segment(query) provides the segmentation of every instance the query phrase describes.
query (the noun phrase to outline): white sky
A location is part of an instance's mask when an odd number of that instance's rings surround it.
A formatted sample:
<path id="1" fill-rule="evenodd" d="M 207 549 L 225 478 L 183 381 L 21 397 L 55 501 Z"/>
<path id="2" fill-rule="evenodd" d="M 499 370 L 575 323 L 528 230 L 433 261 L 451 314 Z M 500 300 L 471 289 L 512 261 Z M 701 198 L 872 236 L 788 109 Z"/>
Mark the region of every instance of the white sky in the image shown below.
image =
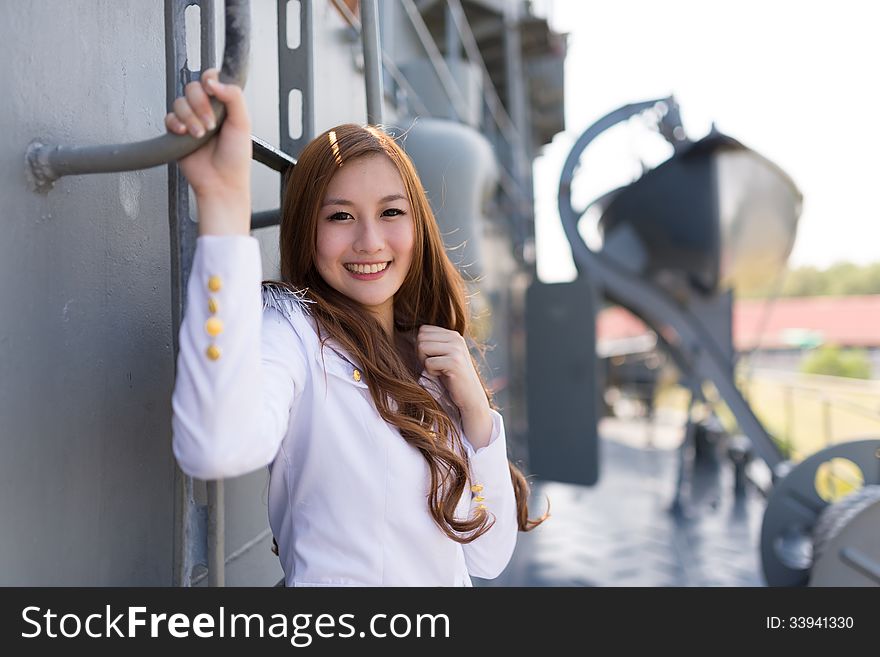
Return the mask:
<path id="1" fill-rule="evenodd" d="M 790 264 L 825 267 L 842 260 L 863 264 L 880 261 L 880 214 L 878 210 L 880 123 L 880 2 L 869 0 L 720 0 L 551 0 L 535 0 L 536 13 L 548 16 L 555 30 L 569 33 L 566 73 L 566 131 L 555 138 L 535 164 L 536 223 L 539 276 L 546 281 L 568 280 L 575 276 L 569 250 L 555 208 L 560 169 L 575 139 L 598 118 L 624 104 L 675 94 L 680 106 L 685 130 L 693 140 L 705 136 L 714 120 L 718 128 L 776 163 L 790 175 L 804 195 L 804 207 Z M 644 128 L 605 134 L 586 150 L 576 195 L 580 205 L 638 176 L 640 157 L 652 167 L 669 155 L 663 138 Z"/>

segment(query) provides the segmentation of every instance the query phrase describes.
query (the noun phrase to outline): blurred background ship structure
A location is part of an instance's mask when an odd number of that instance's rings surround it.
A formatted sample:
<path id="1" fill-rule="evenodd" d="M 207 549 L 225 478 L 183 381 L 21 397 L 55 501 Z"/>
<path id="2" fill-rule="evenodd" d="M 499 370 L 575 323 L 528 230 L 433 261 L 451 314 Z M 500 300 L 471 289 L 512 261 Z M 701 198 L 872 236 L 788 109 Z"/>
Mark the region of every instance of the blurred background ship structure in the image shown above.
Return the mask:
<path id="1" fill-rule="evenodd" d="M 254 126 L 253 233 L 261 242 L 265 278 L 277 275 L 280 180 L 305 144 L 321 131 L 340 122 L 378 122 L 399 138 L 419 169 L 453 258 L 471 282 L 478 337 L 488 342 L 487 375 L 507 422 L 510 453 L 534 479 L 533 513 L 551 498 L 553 519 L 521 538 L 512 562 L 500 578 L 478 585 L 880 585 L 880 448 L 876 385 L 778 375 L 774 390 L 737 356 L 773 344 L 765 314 L 748 320 L 734 300 L 737 286 L 774 279 L 785 266 L 796 235 L 802 196 L 789 176 L 766 158 L 716 129 L 696 141 L 687 136 L 674 97 L 633 102 L 597 120 L 574 144 L 559 181 L 558 210 L 578 273 L 573 283 L 544 283 L 537 278 L 532 161 L 564 126 L 566 38 L 520 0 L 253 0 L 91 1 L 3 5 L 4 84 L 12 101 L 0 109 L 3 125 L 5 222 L 0 331 L 0 524 L 0 583 L 8 585 L 273 585 L 281 575 L 266 520 L 266 472 L 221 482 L 197 482 L 178 471 L 170 449 L 170 402 L 179 325 L 197 228 L 187 185 L 173 161 L 195 146 L 161 138 L 166 107 L 201 70 L 222 62 L 225 74 L 244 85 Z M 583 204 L 575 203 L 578 175 L 589 175 L 589 146 L 600 134 L 634 120 L 650 123 L 671 156 L 630 183 Z M 830 420 L 839 409 L 873 423 L 873 434 L 840 433 Z M 818 328 L 787 335 L 777 351 L 815 346 Z M 820 438 L 797 442 L 795 426 L 814 412 Z M 794 397 L 811 394 L 818 401 L 795 412 Z"/>

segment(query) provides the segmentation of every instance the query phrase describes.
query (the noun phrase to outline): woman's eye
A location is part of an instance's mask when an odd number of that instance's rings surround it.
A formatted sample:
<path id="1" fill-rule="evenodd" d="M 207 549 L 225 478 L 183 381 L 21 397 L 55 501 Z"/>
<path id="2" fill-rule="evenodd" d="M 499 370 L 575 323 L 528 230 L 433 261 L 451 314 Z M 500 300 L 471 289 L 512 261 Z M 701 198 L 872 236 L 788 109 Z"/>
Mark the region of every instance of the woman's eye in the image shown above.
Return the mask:
<path id="1" fill-rule="evenodd" d="M 344 221 L 353 217 L 347 212 L 338 212 L 329 216 L 327 220 L 334 221 Z"/>
<path id="2" fill-rule="evenodd" d="M 390 208 L 385 210 L 382 214 L 382 216 L 399 216 L 405 214 L 403 210 L 396 208 Z"/>

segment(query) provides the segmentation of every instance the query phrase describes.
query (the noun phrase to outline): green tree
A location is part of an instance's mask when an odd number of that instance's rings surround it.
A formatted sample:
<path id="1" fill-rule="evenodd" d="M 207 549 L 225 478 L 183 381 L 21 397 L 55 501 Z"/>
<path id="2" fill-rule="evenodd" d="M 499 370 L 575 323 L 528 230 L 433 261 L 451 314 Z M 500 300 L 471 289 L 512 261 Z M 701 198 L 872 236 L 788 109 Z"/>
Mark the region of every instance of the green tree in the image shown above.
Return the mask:
<path id="1" fill-rule="evenodd" d="M 801 371 L 808 374 L 815 374 L 862 379 L 869 379 L 871 374 L 871 365 L 866 351 L 862 349 L 843 349 L 835 345 L 826 345 L 812 351 L 802 362 Z"/>
<path id="2" fill-rule="evenodd" d="M 782 297 L 843 296 L 880 294 L 880 263 L 862 266 L 845 262 L 835 264 L 823 271 L 810 265 L 789 270 L 783 276 L 781 290 L 779 278 L 747 287 L 741 286 L 736 291 L 738 298 L 766 298 L 778 294 Z"/>
<path id="3" fill-rule="evenodd" d="M 825 273 L 814 267 L 807 266 L 792 270 L 786 276 L 781 296 L 790 297 L 820 296 L 827 294 L 827 278 Z"/>

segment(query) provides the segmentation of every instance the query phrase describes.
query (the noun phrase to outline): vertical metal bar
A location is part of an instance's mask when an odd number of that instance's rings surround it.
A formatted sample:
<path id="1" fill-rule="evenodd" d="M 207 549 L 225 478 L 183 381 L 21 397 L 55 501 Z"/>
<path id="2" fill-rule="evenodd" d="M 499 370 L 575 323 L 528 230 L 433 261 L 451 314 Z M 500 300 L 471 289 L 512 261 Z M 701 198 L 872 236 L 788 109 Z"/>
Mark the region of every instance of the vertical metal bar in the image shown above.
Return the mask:
<path id="1" fill-rule="evenodd" d="M 450 119 L 459 120 L 466 123 L 468 118 L 467 103 L 454 76 L 442 56 L 420 12 L 413 0 L 400 0 L 405 11 L 442 85 L 451 104 L 450 110 L 451 114 Z"/>
<path id="2" fill-rule="evenodd" d="M 222 480 L 206 482 L 207 492 L 208 520 L 207 527 L 207 547 L 208 577 L 209 587 L 225 587 L 225 515 L 224 484 Z"/>
<path id="3" fill-rule="evenodd" d="M 201 61 L 201 70 L 203 71 L 216 65 L 216 37 L 214 0 L 199 0 L 195 2 L 200 8 L 200 25 L 201 37 L 200 41 Z"/>
<path id="4" fill-rule="evenodd" d="M 783 384 L 783 389 L 786 423 L 785 421 L 786 430 L 785 439 L 787 444 L 793 444 L 794 434 L 794 419 L 793 390 L 792 386 Z"/>
<path id="5" fill-rule="evenodd" d="M 690 397 L 687 410 L 687 417 L 683 439 L 678 452 L 676 488 L 675 496 L 670 509 L 675 513 L 684 512 L 689 496 L 691 479 L 689 469 L 689 464 L 691 460 L 695 442 L 696 424 L 694 419 L 696 406 L 700 395 L 698 391 L 699 384 L 694 378 L 689 376 L 686 384 L 690 391 Z"/>
<path id="6" fill-rule="evenodd" d="M 522 48 L 520 32 L 519 7 L 516 3 L 505 6 L 505 19 L 504 41 L 507 89 L 507 103 L 511 118 L 520 139 L 510 144 L 511 166 L 520 193 L 517 206 L 519 218 L 516 244 L 524 249 L 534 238 L 532 191 L 529 153 L 530 131 L 522 57 Z"/>
<path id="7" fill-rule="evenodd" d="M 403 75 L 396 65 L 393 59 L 382 49 L 380 43 L 380 50 L 384 67 L 397 85 L 403 89 L 407 95 L 407 102 L 411 104 L 418 115 L 428 117 L 433 116 L 432 112 L 428 109 L 422 101 L 417 93 L 409 82 Z M 342 0 L 332 0 L 334 5 L 352 26 L 359 36 L 362 31 L 360 20 L 351 11 Z"/>
<path id="8" fill-rule="evenodd" d="M 189 200 L 189 187 L 176 162 L 168 164 L 168 191 L 171 270 L 173 359 L 176 366 L 179 349 L 179 329 L 185 309 L 185 294 L 192 265 L 198 233 L 197 223 L 192 218 Z M 195 500 L 193 479 L 176 468 L 175 485 L 173 582 L 175 586 L 190 587 L 197 554 L 205 537 L 199 529 L 199 507 Z M 207 20 L 213 25 L 213 0 L 165 0 L 166 86 L 166 107 L 170 112 L 174 100 L 183 93 L 187 79 L 185 11 L 189 5 L 199 4 L 202 24 Z M 215 40 L 212 29 L 208 32 L 203 29 L 202 68 L 214 65 Z"/>
<path id="9" fill-rule="evenodd" d="M 207 496 L 207 557 L 210 586 L 225 586 L 225 522 L 224 481 L 218 480 L 206 482 Z M 201 52 L 202 71 L 215 66 L 216 62 L 215 15 L 214 0 L 199 0 L 201 21 L 200 22 L 201 38 L 200 42 Z"/>
<path id="10" fill-rule="evenodd" d="M 832 407 L 830 398 L 822 394 L 823 423 L 826 446 L 832 444 L 832 428 L 831 413 Z"/>
<path id="11" fill-rule="evenodd" d="M 458 63 L 461 58 L 461 39 L 456 22 L 456 17 L 451 5 L 447 3 L 445 9 L 445 50 L 446 58 L 449 63 Z M 484 80 L 484 84 L 491 84 L 491 81 L 485 82 Z M 478 62 L 471 62 L 476 65 Z"/>
<path id="12" fill-rule="evenodd" d="M 279 83 L 279 142 L 281 150 L 297 158 L 304 147 L 315 136 L 314 105 L 314 80 L 313 57 L 314 48 L 312 23 L 313 19 L 313 0 L 303 0 L 298 3 L 300 8 L 298 45 L 294 48 L 289 47 L 287 35 L 288 29 L 288 6 L 293 7 L 288 0 L 278 0 L 277 7 Z M 290 133 L 289 99 L 292 90 L 299 90 L 301 94 L 301 133 L 293 137 Z"/>
<path id="13" fill-rule="evenodd" d="M 376 0 L 360 0 L 360 10 L 362 30 L 361 34 L 364 58 L 364 68 L 367 108 L 367 122 L 375 125 L 384 124 L 383 103 L 384 99 L 380 41 L 378 21 L 378 6 Z"/>

